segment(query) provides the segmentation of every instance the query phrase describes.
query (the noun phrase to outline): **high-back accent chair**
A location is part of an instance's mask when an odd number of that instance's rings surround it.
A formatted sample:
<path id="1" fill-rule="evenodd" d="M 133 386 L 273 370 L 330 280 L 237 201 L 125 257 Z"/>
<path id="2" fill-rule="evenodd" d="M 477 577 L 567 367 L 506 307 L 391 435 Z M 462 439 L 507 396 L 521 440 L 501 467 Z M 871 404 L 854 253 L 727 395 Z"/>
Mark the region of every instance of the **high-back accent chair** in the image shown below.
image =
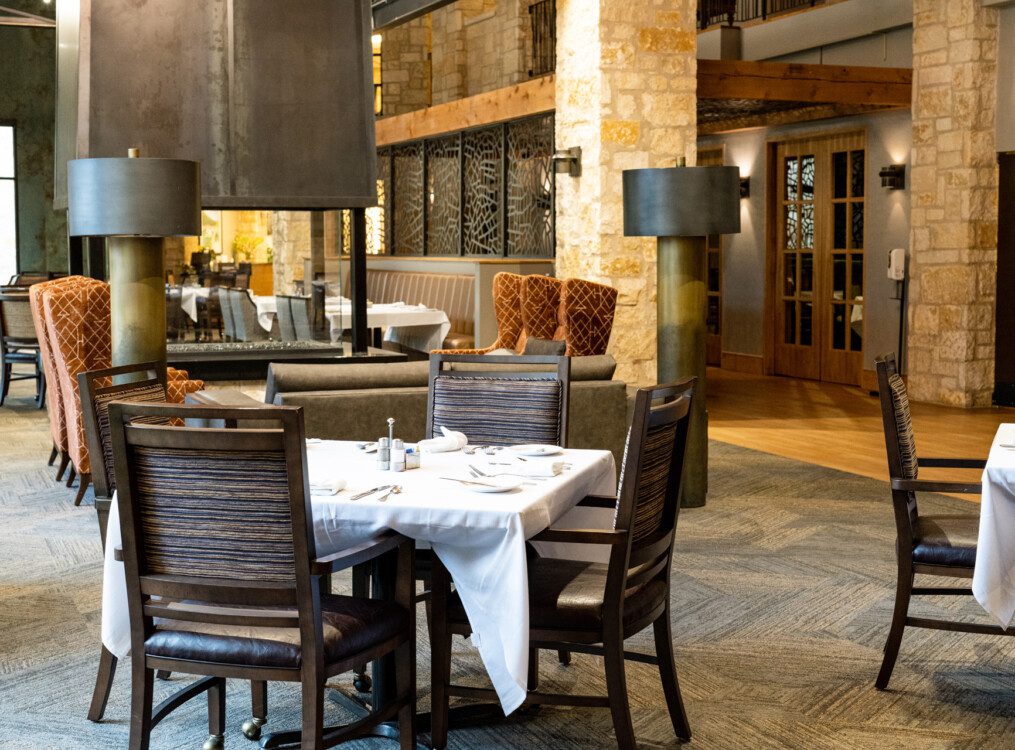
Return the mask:
<path id="1" fill-rule="evenodd" d="M 67 451 L 67 429 L 60 384 L 57 374 L 55 354 L 49 340 L 44 314 L 42 300 L 45 293 L 51 289 L 72 287 L 82 283 L 93 283 L 94 280 L 81 276 L 69 276 L 34 284 L 29 289 L 29 297 L 33 321 L 39 346 L 45 380 L 47 384 L 48 396 L 46 404 L 50 425 L 53 445 L 48 464 L 52 465 L 59 455 L 60 461 L 55 480 L 60 481 L 70 462 L 70 457 Z"/>
<path id="2" fill-rule="evenodd" d="M 182 701 L 208 691 L 210 739 L 206 747 L 223 747 L 226 678 L 299 682 L 302 688 L 302 732 L 289 739 L 305 749 L 326 747 L 362 735 L 366 729 L 397 714 L 402 749 L 415 748 L 415 632 L 411 540 L 390 531 L 349 550 L 319 558 L 314 537 L 302 409 L 289 407 L 241 408 L 184 407 L 114 402 L 109 409 L 131 630 L 132 691 L 130 749 L 146 748 L 153 727 Z M 395 698 L 366 720 L 324 733 L 323 716 L 325 681 L 359 663 L 390 655 L 397 661 Z M 394 557 L 396 576 L 393 599 L 363 599 L 322 593 L 323 578 L 336 571 L 383 556 Z M 152 708 L 153 676 L 156 669 L 206 676 L 163 703 L 167 710 Z M 238 423 L 237 429 L 186 428 L 134 423 L 137 419 L 182 417 Z M 277 422 L 279 429 L 245 429 L 246 419 Z M 210 616 L 200 605 L 227 608 Z M 216 523 L 195 522 L 212 516 Z M 250 628 L 266 629 L 251 637 Z M 186 601 L 167 604 L 165 597 Z"/>
<path id="3" fill-rule="evenodd" d="M 500 445 L 539 443 L 566 446 L 570 361 L 567 357 L 547 356 L 518 356 L 431 354 L 427 419 L 427 438 L 441 434 L 441 427 L 465 433 L 473 444 Z"/>
<path id="4" fill-rule="evenodd" d="M 555 337 L 564 340 L 567 345 L 566 352 L 567 356 L 587 356 L 605 354 L 611 335 L 618 294 L 618 290 L 612 287 L 581 279 L 564 280 L 562 287 L 559 316 L 561 329 Z"/>
<path id="5" fill-rule="evenodd" d="M 218 295 L 222 318 L 223 330 L 223 341 L 236 341 L 236 331 L 233 319 L 232 306 L 229 287 L 219 287 L 218 288 Z"/>
<path id="6" fill-rule="evenodd" d="M 281 340 L 286 341 L 293 341 L 297 340 L 297 335 L 293 320 L 292 302 L 293 298 L 287 295 L 283 295 L 275 294 L 276 306 L 276 319 L 278 323 Z"/>
<path id="7" fill-rule="evenodd" d="M 91 468 L 85 433 L 77 379 L 78 373 L 110 366 L 111 356 L 109 284 L 94 281 L 90 283 L 45 290 L 42 301 L 46 328 L 55 361 L 55 367 L 66 424 L 67 450 L 74 469 L 80 478 L 75 504 L 79 506 L 90 482 Z"/>
<path id="8" fill-rule="evenodd" d="M 41 409 L 45 402 L 46 382 L 43 373 L 40 347 L 33 322 L 29 294 L 25 290 L 17 293 L 0 292 L 0 407 L 8 395 L 10 383 L 17 380 L 31 379 L 36 381 L 36 406 Z M 16 364 L 26 364 L 32 367 L 33 373 L 15 373 L 12 368 Z"/>
<path id="9" fill-rule="evenodd" d="M 499 349 L 508 349 L 517 351 L 522 329 L 521 300 L 521 283 L 524 276 L 506 272 L 499 272 L 494 276 L 492 284 L 492 296 L 498 331 L 497 339 L 487 347 L 468 349 L 441 350 L 433 353 L 452 354 L 484 354 Z"/>
<path id="10" fill-rule="evenodd" d="M 977 514 L 923 516 L 918 512 L 917 492 L 940 492 L 980 494 L 982 487 L 979 482 L 959 482 L 918 479 L 919 468 L 982 469 L 986 463 L 983 459 L 921 458 L 917 453 L 906 386 L 898 372 L 894 354 L 888 354 L 875 359 L 897 536 L 896 546 L 898 567 L 896 595 L 893 616 L 876 685 L 877 689 L 885 689 L 890 681 L 906 626 L 987 634 L 1010 635 L 1014 632 L 982 624 L 909 616 L 909 605 L 912 595 L 972 595 L 971 589 L 947 587 L 914 587 L 915 574 L 972 579 L 976 558 L 979 521 Z"/>
<path id="11" fill-rule="evenodd" d="M 636 749 L 626 685 L 625 657 L 658 664 L 673 728 L 680 739 L 689 741 L 691 733 L 684 709 L 673 658 L 670 603 L 670 574 L 690 407 L 694 380 L 638 390 L 617 497 L 587 497 L 578 505 L 616 509 L 613 530 L 544 530 L 531 541 L 608 545 L 611 551 L 608 564 L 530 556 L 528 568 L 530 647 L 586 652 L 604 656 L 608 696 L 531 694 L 533 703 L 610 707 L 618 745 L 623 750 Z M 451 686 L 451 635 L 468 635 L 471 629 L 457 593 L 451 593 L 448 571 L 436 560 L 432 576 L 432 742 L 434 749 L 447 746 L 449 696 L 496 697 L 493 690 Z M 655 636 L 656 657 L 625 652 L 624 641 L 651 625 Z M 536 668 L 535 660 L 530 660 L 530 671 Z M 530 688 L 537 682 L 530 673 Z"/>
<path id="12" fill-rule="evenodd" d="M 553 277 L 536 274 L 523 276 L 520 285 L 520 299 L 522 327 L 516 346 L 517 351 L 524 351 L 527 340 L 531 338 L 546 339 L 554 339 L 558 332 L 558 312 L 560 307 L 563 282 Z"/>

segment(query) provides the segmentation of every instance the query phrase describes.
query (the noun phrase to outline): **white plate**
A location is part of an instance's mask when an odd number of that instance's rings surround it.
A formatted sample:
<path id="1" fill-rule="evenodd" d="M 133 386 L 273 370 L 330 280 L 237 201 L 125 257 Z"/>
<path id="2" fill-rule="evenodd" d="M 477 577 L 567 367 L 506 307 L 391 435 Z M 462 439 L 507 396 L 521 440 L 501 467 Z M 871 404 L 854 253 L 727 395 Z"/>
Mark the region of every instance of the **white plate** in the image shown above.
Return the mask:
<path id="1" fill-rule="evenodd" d="M 497 493 L 510 491 L 522 485 L 522 479 L 518 477 L 506 476 L 495 476 L 485 478 L 478 480 L 488 484 L 463 484 L 462 486 L 472 491 L 482 493 Z"/>
<path id="2" fill-rule="evenodd" d="M 509 450 L 514 452 L 520 455 L 536 457 L 557 455 L 563 453 L 563 449 L 559 446 L 553 445 L 527 444 L 521 445 L 509 446 Z"/>

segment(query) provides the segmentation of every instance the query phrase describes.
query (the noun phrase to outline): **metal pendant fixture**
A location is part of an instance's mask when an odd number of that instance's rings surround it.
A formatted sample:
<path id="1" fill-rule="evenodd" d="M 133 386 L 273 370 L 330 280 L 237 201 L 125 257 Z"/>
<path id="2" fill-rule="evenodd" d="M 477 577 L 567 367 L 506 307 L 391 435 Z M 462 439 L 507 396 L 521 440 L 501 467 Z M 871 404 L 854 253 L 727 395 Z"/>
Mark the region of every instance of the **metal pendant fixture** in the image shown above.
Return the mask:
<path id="1" fill-rule="evenodd" d="M 705 238 L 709 235 L 740 232 L 740 175 L 737 167 L 679 167 L 625 170 L 623 176 L 624 236 L 657 236 L 657 377 L 661 384 L 692 376 L 698 377 L 690 420 L 683 484 L 682 505 L 703 506 L 707 493 L 707 414 L 705 404 L 706 349 L 706 261 Z"/>
<path id="2" fill-rule="evenodd" d="M 200 163 L 176 159 L 140 158 L 137 149 L 131 149 L 127 158 L 72 159 L 68 164 L 68 221 L 70 236 L 99 236 L 108 238 L 111 318 L 112 362 L 114 366 L 166 360 L 166 308 L 164 278 L 164 237 L 195 236 L 201 234 Z"/>

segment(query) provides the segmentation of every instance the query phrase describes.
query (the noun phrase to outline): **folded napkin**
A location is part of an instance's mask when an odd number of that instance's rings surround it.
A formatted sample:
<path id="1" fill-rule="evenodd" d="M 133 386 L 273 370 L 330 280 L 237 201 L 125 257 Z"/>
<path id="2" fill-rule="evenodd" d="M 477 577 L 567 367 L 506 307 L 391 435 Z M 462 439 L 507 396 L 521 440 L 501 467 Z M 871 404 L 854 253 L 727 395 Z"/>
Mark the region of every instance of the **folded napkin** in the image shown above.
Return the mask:
<path id="1" fill-rule="evenodd" d="M 345 488 L 347 483 L 345 479 L 335 475 L 317 475 L 310 481 L 311 496 L 333 496 Z"/>
<path id="2" fill-rule="evenodd" d="M 468 439 L 464 433 L 452 431 L 442 426 L 441 430 L 443 434 L 442 437 L 437 437 L 426 440 L 419 441 L 418 447 L 421 452 L 430 453 L 450 452 L 462 449 L 468 444 Z"/>
<path id="3" fill-rule="evenodd" d="M 503 463 L 489 464 L 483 470 L 492 475 L 499 474 L 505 474 L 535 478 L 548 478 L 556 476 L 563 472 L 565 465 L 565 461 L 529 461 L 525 463 L 512 464 L 506 467 Z"/>

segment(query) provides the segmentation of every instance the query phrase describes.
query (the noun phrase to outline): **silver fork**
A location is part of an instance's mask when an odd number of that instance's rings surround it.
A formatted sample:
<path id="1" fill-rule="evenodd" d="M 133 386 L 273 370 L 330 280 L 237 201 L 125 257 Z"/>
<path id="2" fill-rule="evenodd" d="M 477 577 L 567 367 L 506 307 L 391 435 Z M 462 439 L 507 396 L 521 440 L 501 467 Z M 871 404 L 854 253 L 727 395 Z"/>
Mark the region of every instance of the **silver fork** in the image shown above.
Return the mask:
<path id="1" fill-rule="evenodd" d="M 501 476 L 501 474 L 492 475 L 484 474 L 480 472 L 476 469 L 470 467 L 469 471 L 471 476 L 477 479 L 485 479 L 492 478 L 497 476 Z M 522 484 L 535 486 L 536 483 L 531 481 L 524 481 L 523 479 Z M 515 476 L 521 476 L 520 474 Z"/>
<path id="2" fill-rule="evenodd" d="M 495 474 L 490 474 L 483 471 L 470 463 L 469 468 L 479 476 L 484 477 L 502 476 L 502 475 L 522 477 L 526 479 L 538 480 L 542 481 L 549 477 L 532 477 L 527 475 L 527 474 L 515 472 L 499 472 Z"/>

